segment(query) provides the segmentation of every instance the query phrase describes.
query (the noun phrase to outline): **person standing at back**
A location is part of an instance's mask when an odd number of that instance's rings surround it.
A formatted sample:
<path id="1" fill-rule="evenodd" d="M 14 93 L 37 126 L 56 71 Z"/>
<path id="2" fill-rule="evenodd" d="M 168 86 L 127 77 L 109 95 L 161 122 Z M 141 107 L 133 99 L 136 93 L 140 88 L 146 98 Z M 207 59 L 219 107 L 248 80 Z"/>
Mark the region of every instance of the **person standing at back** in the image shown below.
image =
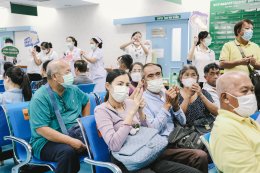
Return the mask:
<path id="1" fill-rule="evenodd" d="M 131 41 L 124 44 L 120 46 L 120 49 L 124 51 L 125 51 L 125 53 L 130 55 L 133 59 L 133 63 L 137 62 L 141 62 L 142 64 L 146 64 L 147 62 L 147 57 L 149 53 L 149 51 L 146 45 L 148 45 L 148 42 L 143 43 L 142 40 L 142 36 L 141 32 L 137 31 L 133 33 L 131 37 Z"/>
<path id="2" fill-rule="evenodd" d="M 192 65 L 196 67 L 198 69 L 199 77 L 199 83 L 201 88 L 203 87 L 203 83 L 206 82 L 205 77 L 204 79 L 204 74 L 203 70 L 204 68 L 207 64 L 215 62 L 215 54 L 213 50 L 212 50 L 208 47 L 211 43 L 212 39 L 207 31 L 201 31 L 198 36 L 198 38 L 196 37 L 194 37 L 194 43 L 188 54 L 188 60 L 192 61 Z"/>
<path id="3" fill-rule="evenodd" d="M 253 23 L 251 20 L 245 19 L 235 24 L 234 28 L 235 40 L 233 40 L 227 43 L 225 43 L 221 51 L 220 56 L 220 67 L 224 69 L 224 73 L 232 71 L 237 71 L 244 72 L 249 75 L 249 71 L 247 65 L 250 65 L 252 69 L 253 68 L 259 70 L 260 70 L 260 55 L 259 46 L 256 44 L 250 41 L 253 36 Z M 244 52 L 245 56 L 244 59 L 240 51 L 240 47 L 243 52 Z"/>
<path id="4" fill-rule="evenodd" d="M 94 92 L 101 92 L 106 91 L 105 86 L 106 77 L 107 73 L 104 67 L 103 57 L 104 59 L 102 48 L 103 43 L 101 39 L 98 37 L 92 37 L 90 41 L 90 45 L 91 51 L 88 53 L 81 51 L 82 58 L 89 63 L 89 70 L 91 81 L 92 79 L 95 84 Z"/>

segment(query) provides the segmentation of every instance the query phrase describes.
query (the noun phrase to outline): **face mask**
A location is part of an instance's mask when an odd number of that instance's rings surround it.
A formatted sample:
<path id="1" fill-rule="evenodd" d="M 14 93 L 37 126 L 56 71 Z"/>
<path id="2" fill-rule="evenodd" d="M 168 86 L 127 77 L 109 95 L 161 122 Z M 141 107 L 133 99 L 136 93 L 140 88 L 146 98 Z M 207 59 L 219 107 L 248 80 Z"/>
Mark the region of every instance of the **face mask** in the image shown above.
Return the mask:
<path id="1" fill-rule="evenodd" d="M 182 83 L 184 87 L 190 87 L 194 84 L 197 83 L 197 80 L 193 78 L 185 78 L 187 79 L 182 79 Z"/>
<path id="2" fill-rule="evenodd" d="M 205 42 L 205 46 L 207 47 L 211 45 L 212 40 L 211 39 L 207 39 L 206 37 Z"/>
<path id="3" fill-rule="evenodd" d="M 133 82 L 137 82 L 141 81 L 142 77 L 141 73 L 139 72 L 133 72 L 135 73 L 131 73 L 131 78 Z"/>
<path id="4" fill-rule="evenodd" d="M 96 47 L 96 45 L 92 43 L 91 42 L 90 47 L 93 51 Z"/>
<path id="5" fill-rule="evenodd" d="M 125 86 L 121 86 L 117 85 L 115 86 L 113 86 L 113 92 L 111 94 L 114 100 L 119 103 L 123 102 L 127 97 L 128 99 L 129 93 L 129 87 Z"/>
<path id="6" fill-rule="evenodd" d="M 67 47 L 70 49 L 72 49 L 74 46 L 72 42 L 67 42 Z"/>
<path id="7" fill-rule="evenodd" d="M 151 92 L 155 93 L 159 93 L 163 88 L 164 87 L 162 78 L 158 79 L 147 81 L 147 89 Z"/>
<path id="8" fill-rule="evenodd" d="M 257 102 L 255 94 L 251 94 L 238 97 L 236 97 L 228 93 L 226 93 L 237 99 L 238 101 L 239 106 L 236 108 L 234 108 L 231 104 L 229 105 L 235 109 L 233 110 L 241 116 L 244 117 L 248 117 L 255 113 L 257 110 Z"/>
<path id="9" fill-rule="evenodd" d="M 241 37 L 246 41 L 248 41 L 252 38 L 253 34 L 253 30 L 249 29 L 245 31 L 243 36 Z"/>
<path id="10" fill-rule="evenodd" d="M 43 53 L 46 54 L 48 53 L 48 50 L 42 50 Z"/>
<path id="11" fill-rule="evenodd" d="M 74 78 L 72 74 L 73 73 L 69 73 L 69 74 L 63 76 L 64 82 L 61 84 L 65 87 L 67 85 L 72 85 L 74 80 Z"/>

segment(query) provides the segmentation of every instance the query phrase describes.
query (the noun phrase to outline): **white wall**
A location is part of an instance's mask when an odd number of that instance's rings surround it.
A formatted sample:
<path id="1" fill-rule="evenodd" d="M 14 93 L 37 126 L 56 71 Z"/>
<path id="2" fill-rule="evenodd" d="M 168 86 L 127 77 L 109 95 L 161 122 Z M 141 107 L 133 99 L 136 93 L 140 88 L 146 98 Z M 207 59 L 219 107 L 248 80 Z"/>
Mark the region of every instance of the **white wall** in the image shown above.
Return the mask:
<path id="1" fill-rule="evenodd" d="M 79 43 L 79 47 L 83 49 L 89 49 L 89 39 L 93 36 L 98 36 L 102 38 L 104 43 L 105 62 L 106 66 L 112 65 L 114 59 L 124 53 L 118 48 L 121 44 L 129 40 L 132 33 L 137 30 L 142 32 L 145 40 L 146 31 L 145 24 L 117 26 L 113 25 L 113 19 L 146 16 L 184 12 L 201 11 L 199 12 L 209 13 L 210 4 L 210 0 L 183 0 L 182 5 L 176 4 L 162 0 L 100 0 L 100 5 L 86 6 L 63 9 L 54 9 L 39 7 L 38 10 L 38 17 L 14 14 L 10 14 L 8 10 L 0 10 L 0 14 L 1 18 L 0 23 L 0 27 L 27 26 L 34 26 L 38 32 L 41 41 L 48 41 L 52 42 L 59 55 L 62 55 L 66 48 L 65 45 L 65 38 L 70 35 L 75 36 Z M 18 41 L 19 43 L 23 43 L 23 41 Z M 21 39 L 21 36 L 17 38 Z"/>

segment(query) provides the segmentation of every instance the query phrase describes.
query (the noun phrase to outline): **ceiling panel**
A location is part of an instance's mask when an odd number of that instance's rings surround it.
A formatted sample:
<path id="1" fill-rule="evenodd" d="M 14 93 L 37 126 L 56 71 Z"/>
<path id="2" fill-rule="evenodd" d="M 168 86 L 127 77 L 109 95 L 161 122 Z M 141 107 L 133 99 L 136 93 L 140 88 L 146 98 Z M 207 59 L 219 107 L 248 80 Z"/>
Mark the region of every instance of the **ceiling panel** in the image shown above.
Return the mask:
<path id="1" fill-rule="evenodd" d="M 66 8 L 78 6 L 91 5 L 93 5 L 98 4 L 98 0 L 0 0 L 0 7 L 4 7 L 9 8 L 10 6 L 10 2 L 29 5 L 35 6 L 39 6 L 55 8 Z"/>

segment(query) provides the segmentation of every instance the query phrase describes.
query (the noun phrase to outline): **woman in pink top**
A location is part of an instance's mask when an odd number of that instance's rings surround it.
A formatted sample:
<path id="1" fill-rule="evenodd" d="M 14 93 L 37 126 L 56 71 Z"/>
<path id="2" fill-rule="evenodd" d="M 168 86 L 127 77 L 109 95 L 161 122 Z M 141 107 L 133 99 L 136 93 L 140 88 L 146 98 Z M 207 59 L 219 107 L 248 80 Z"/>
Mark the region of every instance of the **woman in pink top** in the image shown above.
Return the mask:
<path id="1" fill-rule="evenodd" d="M 107 94 L 105 98 L 105 102 L 95 108 L 95 116 L 97 127 L 105 141 L 111 151 L 119 151 L 125 142 L 128 135 L 136 133 L 136 129 L 133 127 L 142 126 L 147 126 L 146 121 L 146 117 L 143 112 L 143 108 L 145 105 L 144 100 L 142 97 L 143 89 L 138 88 L 133 97 L 133 99 L 128 99 L 130 80 L 128 74 L 124 71 L 117 69 L 115 69 L 108 74 L 106 80 L 106 85 Z M 138 173 L 178 173 L 184 173 L 188 172 L 193 173 L 198 173 L 199 171 L 184 165 L 170 161 L 158 159 L 147 167 L 135 172 Z M 120 167 L 124 173 L 130 172 L 125 168 L 121 162 L 116 160 L 117 159 L 112 158 L 112 161 Z"/>

